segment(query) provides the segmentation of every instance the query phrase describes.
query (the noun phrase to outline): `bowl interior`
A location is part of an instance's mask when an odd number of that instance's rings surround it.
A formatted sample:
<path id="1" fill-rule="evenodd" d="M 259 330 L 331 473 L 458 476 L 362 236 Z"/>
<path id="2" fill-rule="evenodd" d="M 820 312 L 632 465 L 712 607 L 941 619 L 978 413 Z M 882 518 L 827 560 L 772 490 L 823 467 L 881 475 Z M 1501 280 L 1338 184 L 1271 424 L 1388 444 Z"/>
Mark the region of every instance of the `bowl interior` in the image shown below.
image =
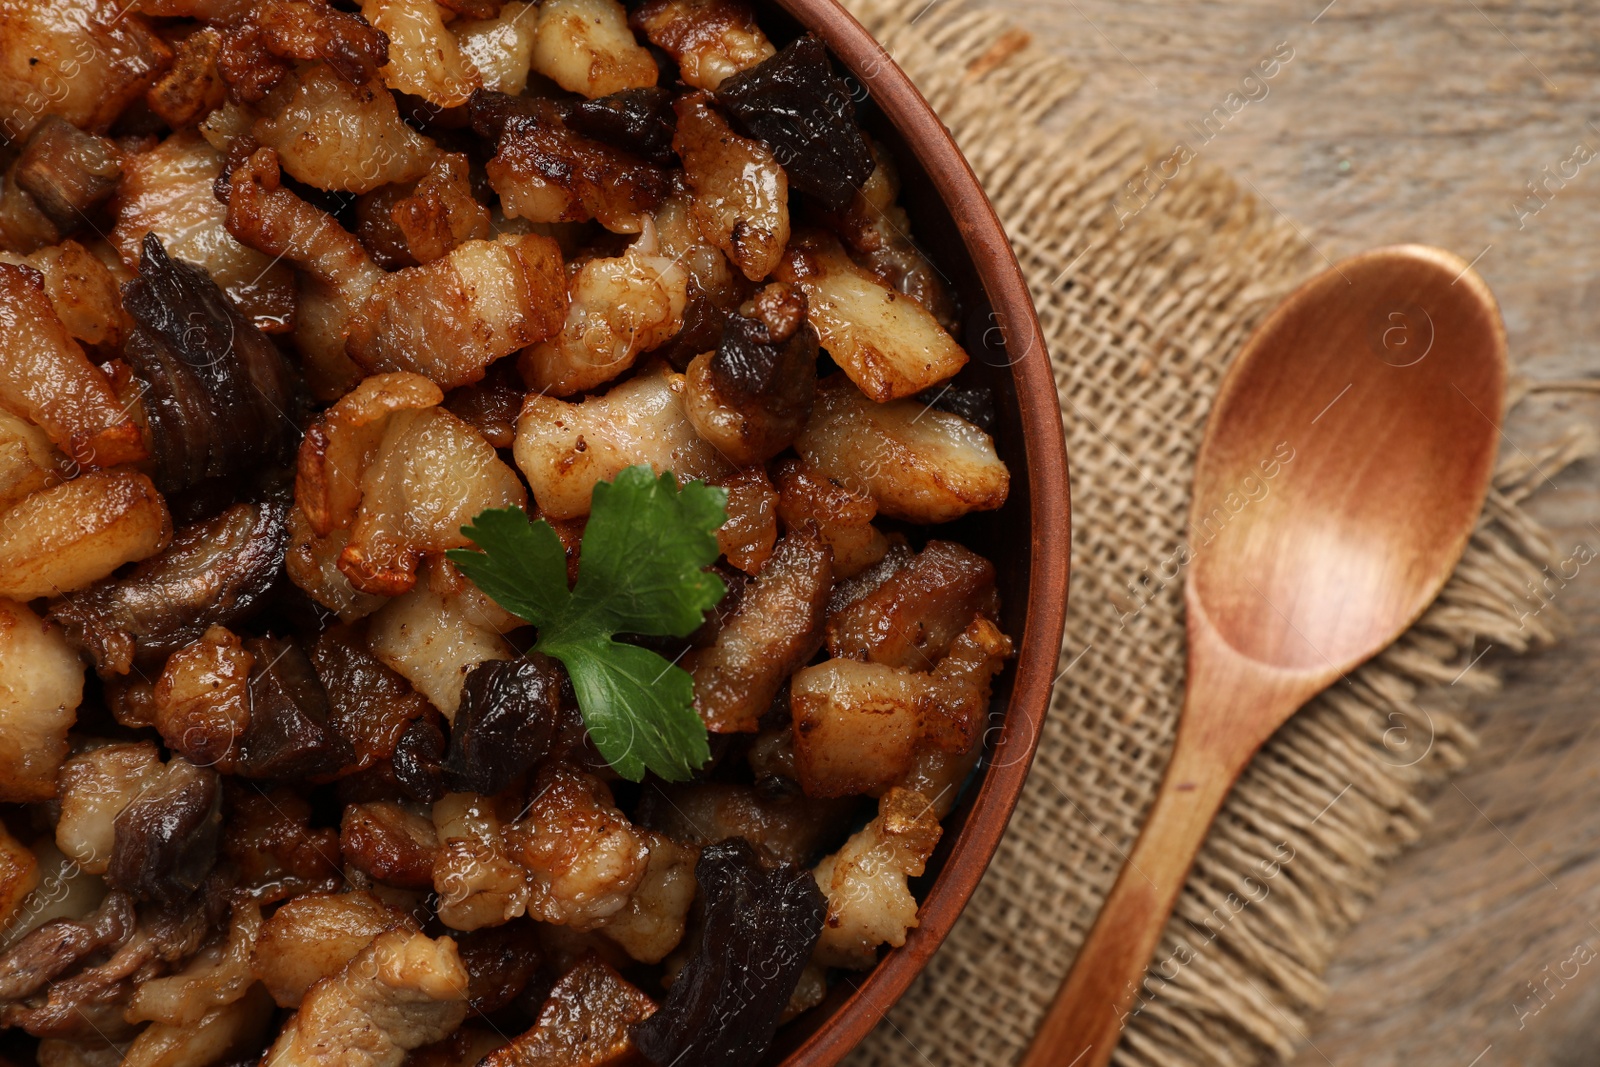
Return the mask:
<path id="1" fill-rule="evenodd" d="M 995 400 L 994 442 L 1013 475 L 1008 500 L 1000 510 L 968 516 L 932 532 L 970 546 L 995 563 L 1002 604 L 1001 627 L 1018 644 L 1019 655 L 995 681 L 985 756 L 947 819 L 938 848 L 912 890 L 921 903 L 920 922 L 903 947 L 889 952 L 872 972 L 837 976 L 825 1002 L 781 1029 L 765 1062 L 786 1067 L 820 1067 L 837 1062 L 878 1020 L 931 956 L 968 899 L 998 842 L 1026 774 L 1049 697 L 1065 611 L 1068 533 L 1066 463 L 1057 396 L 1039 328 L 1023 278 L 992 209 L 947 133 L 915 89 L 871 37 L 832 0 L 779 0 L 758 10 L 763 29 L 780 46 L 808 29 L 820 36 L 849 75 L 859 123 L 892 156 L 902 179 L 900 201 L 911 221 L 911 237 L 960 301 L 959 338 L 972 359 L 956 378 L 957 384 L 987 387 Z"/>

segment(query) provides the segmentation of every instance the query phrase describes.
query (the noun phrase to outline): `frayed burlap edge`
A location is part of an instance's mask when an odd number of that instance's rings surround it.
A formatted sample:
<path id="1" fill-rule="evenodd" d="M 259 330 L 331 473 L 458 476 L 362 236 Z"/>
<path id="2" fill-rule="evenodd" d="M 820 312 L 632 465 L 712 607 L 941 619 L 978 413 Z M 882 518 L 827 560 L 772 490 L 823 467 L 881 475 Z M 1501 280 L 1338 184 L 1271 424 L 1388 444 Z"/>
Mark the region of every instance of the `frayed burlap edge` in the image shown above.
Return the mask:
<path id="1" fill-rule="evenodd" d="M 1011 1064 L 1019 1057 L 1131 846 L 1168 756 L 1182 694 L 1184 652 L 1180 577 L 1170 563 L 1183 538 L 1195 446 L 1224 365 L 1264 314 L 1296 284 L 1324 265 L 1289 222 L 1199 158 L 1169 175 L 1174 145 L 1151 143 L 1135 124 L 1073 97 L 1081 79 L 997 16 L 966 10 L 951 0 L 845 0 L 918 85 L 956 137 L 1000 213 L 1028 278 L 1052 353 L 1073 470 L 1073 586 L 1058 687 L 1028 785 L 996 858 L 957 927 L 918 983 L 853 1056 L 853 1065 Z M 1191 875 L 1115 1058 L 1120 1067 L 1259 1064 L 1291 1055 L 1324 991 L 1320 978 L 1335 943 L 1377 888 L 1383 865 L 1419 835 L 1429 816 L 1422 799 L 1465 759 L 1475 742 L 1453 711 L 1464 694 L 1493 688 L 1495 677 L 1472 657 L 1488 645 L 1519 652 L 1554 640 L 1560 623 L 1539 594 L 1559 553 L 1519 503 L 1562 466 L 1597 450 L 1594 436 L 1576 429 L 1532 456 L 1514 453 L 1503 463 L 1468 551 L 1439 601 L 1397 644 L 1310 704 L 1264 748 L 1230 798 Z"/>

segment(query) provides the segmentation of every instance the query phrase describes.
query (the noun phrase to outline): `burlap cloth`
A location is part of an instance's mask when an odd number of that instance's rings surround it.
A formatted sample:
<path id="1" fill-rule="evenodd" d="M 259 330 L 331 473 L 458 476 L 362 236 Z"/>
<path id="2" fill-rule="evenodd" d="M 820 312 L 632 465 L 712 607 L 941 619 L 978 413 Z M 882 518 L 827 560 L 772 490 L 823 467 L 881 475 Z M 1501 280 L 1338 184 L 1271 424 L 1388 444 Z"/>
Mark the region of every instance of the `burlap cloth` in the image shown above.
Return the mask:
<path id="1" fill-rule="evenodd" d="M 958 140 L 998 210 L 1029 280 L 1054 360 L 1072 466 L 1073 574 L 1061 675 L 1030 779 L 994 862 L 954 931 L 922 977 L 852 1057 L 851 1063 L 917 1067 L 1015 1063 L 1130 849 L 1166 762 L 1182 700 L 1185 655 L 1181 579 L 1166 565 L 1183 538 L 1194 453 L 1223 368 L 1264 314 L 1297 283 L 1325 266 L 1287 220 L 1202 161 L 1190 164 L 1120 229 L 1113 201 L 1143 169 L 1173 149 L 1075 96 L 1078 77 L 997 16 L 963 10 L 957 0 L 845 0 L 919 86 Z M 1338 937 L 1358 916 L 1386 861 L 1416 837 L 1428 816 L 1423 801 L 1474 745 L 1451 704 L 1464 691 L 1494 684 L 1481 665 L 1465 672 L 1479 642 L 1519 651 L 1554 638 L 1552 612 L 1523 617 L 1554 548 L 1518 504 L 1547 474 L 1591 448 L 1576 432 L 1531 455 L 1509 452 L 1466 556 L 1439 601 L 1401 641 L 1303 711 L 1264 748 L 1233 794 L 1201 854 L 1155 959 L 1164 961 L 1184 942 L 1196 958 L 1169 983 L 1146 980 L 1145 1004 L 1127 1028 L 1115 1059 L 1119 1065 L 1251 1065 L 1290 1056 L 1322 994 L 1320 976 Z"/>

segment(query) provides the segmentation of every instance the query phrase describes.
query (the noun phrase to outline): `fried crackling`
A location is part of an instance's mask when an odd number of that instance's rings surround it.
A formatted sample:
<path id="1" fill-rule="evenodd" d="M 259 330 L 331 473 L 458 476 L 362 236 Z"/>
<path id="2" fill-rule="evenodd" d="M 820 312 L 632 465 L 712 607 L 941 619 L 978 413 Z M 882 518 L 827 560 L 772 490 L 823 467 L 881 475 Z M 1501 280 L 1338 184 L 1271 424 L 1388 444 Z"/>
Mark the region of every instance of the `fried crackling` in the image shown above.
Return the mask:
<path id="1" fill-rule="evenodd" d="M 558 334 L 522 351 L 518 364 L 527 386 L 543 395 L 562 397 L 593 389 L 630 369 L 639 355 L 667 341 L 681 328 L 687 297 L 687 274 L 680 266 L 659 254 L 653 229 L 647 228 L 620 257 L 592 259 L 574 267 L 567 286 L 571 298 Z"/>
<path id="2" fill-rule="evenodd" d="M 13 2 L 0 6 L 0 38 L 6 45 L 0 52 L 0 134 L 7 141 L 23 142 L 48 113 L 92 133 L 104 133 L 131 102 L 137 99 L 171 59 L 171 50 L 141 16 L 110 0 L 61 0 L 48 4 Z"/>
<path id="3" fill-rule="evenodd" d="M 849 490 L 870 494 L 883 515 L 920 523 L 943 523 L 973 511 L 995 510 L 1004 503 L 1009 487 L 1009 472 L 996 453 L 990 436 L 957 415 L 928 408 L 912 399 L 876 404 L 865 397 L 841 374 L 820 383 L 811 417 L 794 447 L 812 470 Z"/>
<path id="4" fill-rule="evenodd" d="M 93 365 L 57 315 L 46 289 L 44 275 L 30 267 L 0 262 L 0 406 L 42 428 L 62 451 L 86 468 L 103 468 L 144 459 L 148 452 L 136 422 L 104 373 Z"/>
<path id="5" fill-rule="evenodd" d="M 296 1015 L 290 1019 L 262 1061 L 264 1067 L 400 1067 L 407 1052 L 443 1038 L 458 1027 L 467 1015 L 467 975 L 453 941 L 446 936 L 435 940 L 416 932 L 392 930 L 382 933 L 352 958 L 338 974 L 315 983 L 305 996 Z"/>
<path id="6" fill-rule="evenodd" d="M 661 962 L 683 939 L 689 910 L 697 892 L 694 872 L 697 850 L 680 844 L 664 834 L 641 829 L 638 833 L 648 849 L 645 871 L 624 908 L 605 920 L 598 930 L 636 960 L 652 964 Z"/>
<path id="7" fill-rule="evenodd" d="M 714 483 L 727 492 L 727 519 L 717 531 L 718 546 L 729 564 L 747 574 L 757 574 L 772 555 L 778 534 L 776 512 L 777 494 L 764 469 L 759 465 L 745 468 Z"/>
<path id="8" fill-rule="evenodd" d="M 768 148 L 760 142 L 736 135 L 712 105 L 710 94 L 699 92 L 682 95 L 673 103 L 679 120 L 672 144 L 683 162 L 685 176 L 692 193 L 691 213 L 704 238 L 719 247 L 750 281 L 761 281 L 779 265 L 790 237 L 787 176 Z"/>
<path id="9" fill-rule="evenodd" d="M 221 626 L 212 626 L 202 637 L 171 655 L 156 682 L 154 696 L 154 725 L 168 747 L 196 763 L 230 773 L 237 768 L 240 741 L 249 729 L 251 705 L 248 677 L 255 658 L 243 648 L 238 636 Z"/>
<path id="10" fill-rule="evenodd" d="M 68 731 L 76 720 L 76 711 L 82 699 L 83 665 L 58 628 L 48 625 L 23 604 L 0 596 L 0 801 L 13 803 L 47 800 L 57 794 L 57 770 L 68 753 Z"/>
<path id="11" fill-rule="evenodd" d="M 146 105 L 174 130 L 193 125 L 225 102 L 226 88 L 218 67 L 218 58 L 223 46 L 223 33 L 215 26 L 203 25 L 178 41 L 174 47 L 173 65 L 151 85 L 145 95 Z"/>
<path id="12" fill-rule="evenodd" d="M 238 1001 L 256 979 L 252 969 L 252 958 L 263 923 L 259 905 L 248 900 L 233 905 L 225 937 L 204 947 L 176 973 L 142 982 L 135 991 L 125 1015 L 131 1023 L 151 1021 L 175 1027 L 194 1026 L 213 1010 Z"/>
<path id="13" fill-rule="evenodd" d="M 494 157 L 486 163 L 486 172 L 507 217 L 541 223 L 596 221 L 614 233 L 640 233 L 649 214 L 660 206 L 668 190 L 668 179 L 661 169 L 612 146 L 577 133 L 549 114 L 530 115 L 512 114 L 503 125 Z"/>
<path id="14" fill-rule="evenodd" d="M 38 250 L 25 257 L 0 252 L 0 262 L 29 266 L 38 271 L 43 279 L 45 291 L 57 316 L 71 337 L 84 345 L 113 347 L 120 343 L 125 330 L 125 316 L 117 277 L 98 257 L 76 241 L 70 239 Z"/>
<path id="15" fill-rule="evenodd" d="M 349 540 L 349 529 L 339 529 L 325 536 L 318 536 L 300 507 L 296 506 L 289 514 L 289 543 L 285 558 L 285 570 L 291 582 L 319 604 L 336 614 L 343 622 L 353 622 L 379 609 L 388 598 L 364 593 L 356 589 L 338 566 L 338 560 Z"/>
<path id="16" fill-rule="evenodd" d="M 490 235 L 490 213 L 473 195 L 467 155 L 460 153 L 441 153 L 435 157 L 429 171 L 409 194 L 396 201 L 390 209 L 392 222 L 405 240 L 409 254 L 419 264 L 427 264 L 443 257 L 466 241 L 487 239 Z M 558 249 L 554 261 L 559 264 Z"/>
<path id="17" fill-rule="evenodd" d="M 417 566 L 424 555 L 471 544 L 461 529 L 481 512 L 489 508 L 524 507 L 527 493 L 515 473 L 474 429 L 444 409 L 435 407 L 392 415 L 376 452 L 360 478 L 361 503 L 338 564 L 355 588 L 367 593 L 396 596 L 415 586 Z"/>
<path id="18" fill-rule="evenodd" d="M 16 840 L 4 826 L 0 826 L 0 930 L 9 930 L 18 911 L 40 882 L 40 868 L 36 855 Z"/>
<path id="19" fill-rule="evenodd" d="M 509 852 L 499 811 L 493 798 L 474 793 L 454 792 L 441 797 L 433 806 L 432 817 L 439 843 L 432 874 L 432 885 L 438 896 L 438 919 L 452 929 L 471 931 L 501 925 L 526 913 L 529 889 L 528 874 Z"/>
<path id="20" fill-rule="evenodd" d="M 68 461 L 54 446 L 43 429 L 0 408 L 0 516 L 13 505 L 34 493 L 59 483 L 68 469 Z"/>
<path id="21" fill-rule="evenodd" d="M 387 183 L 416 180 L 426 173 L 435 149 L 431 141 L 404 125 L 393 97 L 379 81 L 352 81 L 324 63 L 312 63 L 294 72 L 263 101 L 263 116 L 252 125 L 252 135 L 262 146 L 276 150 L 282 168 L 299 181 L 329 191 L 364 193 Z"/>
<path id="22" fill-rule="evenodd" d="M 582 957 L 552 988 L 534 1027 L 484 1059 L 479 1067 L 623 1067 L 641 1062 L 630 1033 L 634 1025 L 650 1017 L 657 1008 L 652 1000 L 593 954 Z"/>
<path id="23" fill-rule="evenodd" d="M 993 564 L 965 547 L 950 541 L 934 540 L 875 589 L 829 618 L 827 628 L 829 655 L 927 671 L 948 654 L 952 644 L 978 614 L 995 620 L 999 607 Z"/>
<path id="24" fill-rule="evenodd" d="M 172 520 L 164 501 L 147 476 L 126 466 L 97 471 L 34 493 L 7 511 L 0 529 L 0 596 L 26 601 L 41 596 L 58 596 L 79 590 L 109 575 L 125 563 L 146 559 L 163 550 L 172 540 Z"/>
<path id="25" fill-rule="evenodd" d="M 820 475 L 801 460 L 790 457 L 779 462 L 774 471 L 774 482 L 778 492 L 777 514 L 786 529 L 793 529 L 812 521 L 834 552 L 834 572 L 841 580 L 853 577 L 884 558 L 889 546 L 887 538 L 872 522 L 877 513 L 877 504 L 869 494 L 851 491 Z"/>
<path id="26" fill-rule="evenodd" d="M 410 591 L 391 600 L 369 620 L 369 646 L 376 657 L 404 677 L 448 719 L 453 721 L 460 703 L 463 682 L 475 666 L 489 659 L 511 659 L 515 653 L 502 634 L 522 624 L 482 593 L 442 558 L 425 562 L 420 579 Z"/>
<path id="27" fill-rule="evenodd" d="M 337 974 L 379 935 L 392 930 L 415 931 L 415 923 L 403 912 L 364 890 L 339 893 L 309 893 L 284 902 L 262 926 L 251 957 L 251 971 L 281 1008 L 296 1008 L 315 983 Z"/>
<path id="28" fill-rule="evenodd" d="M 609 788 L 598 778 L 569 766 L 546 763 L 533 783 L 534 800 L 526 817 L 505 831 L 512 854 L 529 874 L 528 914 L 541 921 L 589 931 L 624 910 L 645 874 L 649 856 L 647 840 L 615 806 Z"/>
<path id="29" fill-rule="evenodd" d="M 226 1062 L 231 1058 L 251 1056 L 260 1046 L 267 1033 L 273 1014 L 273 1004 L 264 990 L 254 986 L 245 988 L 239 998 L 213 1008 L 194 1021 L 178 1024 L 155 1022 L 139 1033 L 125 1052 L 120 1067 L 208 1067 L 212 1064 Z"/>
<path id="30" fill-rule="evenodd" d="M 605 393 L 573 403 L 535 393 L 528 395 L 517 423 L 514 457 L 533 492 L 540 514 L 553 519 L 569 519 L 587 515 L 594 484 L 612 479 L 626 467 L 645 463 L 658 473 L 671 469 L 682 482 L 697 478 L 712 481 L 731 474 L 734 468 L 695 432 L 683 408 L 683 378 L 663 366 L 639 374 Z"/>
<path id="31" fill-rule="evenodd" d="M 544 0 L 538 8 L 532 59 L 533 69 L 569 91 L 594 99 L 626 89 L 656 85 L 658 77 L 657 65 L 647 50 L 636 41 L 628 25 L 626 12 L 619 0 Z"/>
<path id="32" fill-rule="evenodd" d="M 753 11 L 741 0 L 648 0 L 631 15 L 631 24 L 677 61 L 683 82 L 698 89 L 715 90 L 727 77 L 756 66 L 776 52 L 756 22 Z"/>
<path id="33" fill-rule="evenodd" d="M 916 300 L 887 287 L 875 275 L 851 261 L 833 235 L 809 228 L 796 234 L 775 266 L 774 277 L 800 286 L 808 299 L 808 317 L 828 353 L 867 397 L 880 403 L 910 396 L 953 376 L 968 362 L 968 355 L 928 309 Z"/>
<path id="34" fill-rule="evenodd" d="M 556 334 L 567 317 L 567 286 L 559 247 L 553 239 L 535 233 L 464 242 L 436 261 L 389 274 L 376 281 L 352 326 L 348 342 L 349 355 L 370 372 L 404 371 L 424 374 L 446 390 L 481 380 L 490 362 Z"/>
<path id="35" fill-rule="evenodd" d="M 228 830 L 223 842 L 223 855 L 237 870 L 239 892 L 263 905 L 309 893 L 331 891 L 344 881 L 340 867 L 337 832 L 328 827 L 310 827 L 311 805 L 297 790 L 282 786 L 267 788 L 230 782 Z"/>
<path id="36" fill-rule="evenodd" d="M 307 379 L 315 396 L 324 402 L 338 398 L 359 380 L 361 373 L 345 351 L 351 320 L 383 273 L 358 240 L 328 215 L 282 184 L 277 153 L 262 147 L 230 172 L 226 190 L 226 230 L 242 243 L 270 257 L 283 258 L 302 271 L 299 290 L 301 311 L 294 338 L 302 356 Z"/>
<path id="37" fill-rule="evenodd" d="M 791 674 L 813 657 L 822 644 L 826 605 L 832 582 L 831 550 L 812 526 L 788 534 L 746 590 L 733 617 L 724 622 L 713 646 L 692 652 L 685 666 L 694 677 L 695 708 L 712 732 L 757 732 L 759 721 Z"/>
<path id="38" fill-rule="evenodd" d="M 840 842 L 858 805 L 855 799 L 820 800 L 807 797 L 790 782 L 778 787 L 771 782 L 753 786 L 726 782 L 711 781 L 688 783 L 655 783 L 641 798 L 639 820 L 681 842 L 697 847 L 741 837 L 752 846 L 766 864 L 809 864 L 824 847 Z"/>
<path id="39" fill-rule="evenodd" d="M 892 789 L 880 799 L 878 815 L 815 868 L 816 883 L 828 901 L 827 915 L 812 959 L 821 965 L 865 970 L 876 962 L 878 945 L 902 946 L 908 930 L 918 925 L 917 902 L 907 886 L 907 878 L 920 876 L 943 831 L 926 798 L 911 790 Z"/>
<path id="40" fill-rule="evenodd" d="M 390 89 L 416 96 L 439 108 L 457 107 L 465 103 L 475 89 L 482 86 L 482 77 L 472 62 L 463 52 L 455 33 L 445 25 L 444 13 L 434 0 L 361 0 L 362 14 L 374 28 L 389 38 L 389 61 L 380 71 L 384 82 Z"/>
<path id="41" fill-rule="evenodd" d="M 297 312 L 294 274 L 287 263 L 274 262 L 279 253 L 255 247 L 225 227 L 227 210 L 214 193 L 214 184 L 223 173 L 225 157 L 192 128 L 171 135 L 156 146 L 127 157 L 124 176 L 111 205 L 117 221 L 109 237 L 128 269 L 139 269 L 146 235 L 155 232 L 170 256 L 202 267 L 217 282 L 232 303 L 260 328 L 273 333 L 293 329 Z"/>
<path id="42" fill-rule="evenodd" d="M 463 55 L 478 72 L 486 89 L 516 96 L 522 93 L 526 86 L 538 22 L 536 5 L 518 0 L 511 0 L 501 7 L 497 15 L 481 18 L 475 17 L 458 20 L 451 27 Z"/>
<path id="43" fill-rule="evenodd" d="M 391 416 L 397 412 L 430 408 L 442 403 L 443 391 L 423 375 L 408 373 L 388 373 L 367 377 L 321 414 L 304 435 L 298 455 L 295 492 L 296 502 L 313 531 L 321 537 L 350 527 L 360 508 L 362 478 L 376 455 Z"/>
<path id="44" fill-rule="evenodd" d="M 1011 642 L 982 615 L 974 618 L 931 672 L 834 658 L 796 672 L 791 683 L 795 756 L 799 781 L 809 796 L 826 797 L 878 792 L 913 771 L 919 754 L 930 747 L 965 754 L 978 740 L 988 712 L 991 680 L 1011 654 Z"/>

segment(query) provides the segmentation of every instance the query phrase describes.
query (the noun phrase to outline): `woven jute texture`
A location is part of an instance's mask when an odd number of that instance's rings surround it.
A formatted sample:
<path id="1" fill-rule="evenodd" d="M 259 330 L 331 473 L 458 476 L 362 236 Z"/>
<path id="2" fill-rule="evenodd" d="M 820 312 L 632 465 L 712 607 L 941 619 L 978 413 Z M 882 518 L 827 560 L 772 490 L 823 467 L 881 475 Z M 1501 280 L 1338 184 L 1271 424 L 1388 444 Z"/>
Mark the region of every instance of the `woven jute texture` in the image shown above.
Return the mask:
<path id="1" fill-rule="evenodd" d="M 1171 143 L 1153 144 L 1138 127 L 1075 97 L 1080 80 L 996 16 L 964 10 L 953 0 L 846 0 L 852 10 L 919 86 L 958 140 L 1003 219 L 1033 292 L 1053 358 L 1073 471 L 1073 568 L 1070 612 L 1053 706 L 1024 795 L 991 867 L 956 928 L 920 980 L 852 1057 L 854 1066 L 918 1067 L 1015 1063 L 1132 845 L 1169 754 L 1182 698 L 1185 652 L 1179 565 L 1196 446 L 1223 369 L 1257 322 L 1296 284 L 1325 266 L 1290 222 L 1199 159 L 1173 171 Z M 1423 801 L 1474 744 L 1453 708 L 1464 692 L 1494 684 L 1481 666 L 1465 671 L 1479 642 L 1519 651 L 1554 639 L 1552 613 L 1528 614 L 1529 593 L 1555 555 L 1547 538 L 1518 505 L 1548 473 L 1593 447 L 1576 433 L 1503 463 L 1466 556 L 1439 601 L 1397 644 L 1301 711 L 1261 752 L 1229 801 L 1195 866 L 1117 1053 L 1118 1065 L 1251 1065 L 1291 1055 L 1322 992 L 1320 977 L 1334 944 L 1375 890 L 1383 864 L 1417 836 L 1428 815 Z"/>

